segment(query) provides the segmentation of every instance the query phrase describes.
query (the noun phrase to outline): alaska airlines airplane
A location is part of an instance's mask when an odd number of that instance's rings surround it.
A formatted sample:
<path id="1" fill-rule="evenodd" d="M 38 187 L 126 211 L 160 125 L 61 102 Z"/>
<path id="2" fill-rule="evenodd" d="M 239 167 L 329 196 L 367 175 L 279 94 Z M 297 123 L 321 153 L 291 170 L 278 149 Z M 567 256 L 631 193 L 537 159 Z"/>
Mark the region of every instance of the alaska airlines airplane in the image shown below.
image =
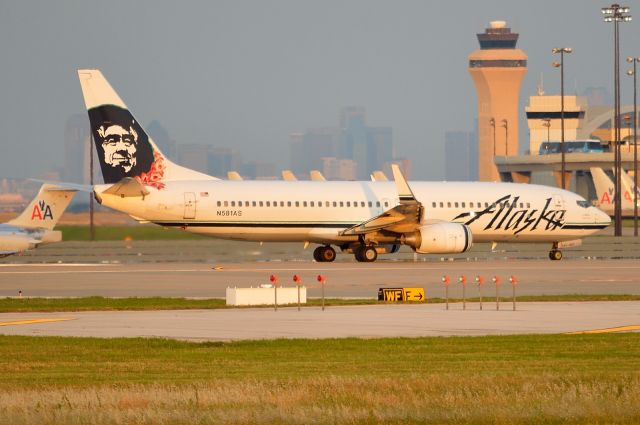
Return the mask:
<path id="1" fill-rule="evenodd" d="M 72 199 L 76 191 L 59 187 L 49 184 L 43 184 L 37 195 L 22 213 L 16 218 L 0 225 L 0 258 L 34 248 L 42 244 L 61 241 L 61 232 L 52 230 Z"/>
<path id="2" fill-rule="evenodd" d="M 397 165 L 392 167 L 394 181 L 331 182 L 327 181 L 225 181 L 176 165 L 166 158 L 132 115 L 125 104 L 98 70 L 79 70 L 79 77 L 105 184 L 93 187 L 96 199 L 103 205 L 128 214 L 138 220 L 219 238 L 252 241 L 296 241 L 319 244 L 314 253 L 314 260 L 328 263 L 336 258 L 334 246 L 351 253 L 361 262 L 375 261 L 379 253 L 396 252 L 402 244 L 424 254 L 462 253 L 470 249 L 472 242 L 543 242 L 551 244 L 550 259 L 559 260 L 563 257 L 560 248 L 610 225 L 609 217 L 576 194 L 564 190 L 543 186 L 507 183 L 457 183 L 407 182 Z"/>

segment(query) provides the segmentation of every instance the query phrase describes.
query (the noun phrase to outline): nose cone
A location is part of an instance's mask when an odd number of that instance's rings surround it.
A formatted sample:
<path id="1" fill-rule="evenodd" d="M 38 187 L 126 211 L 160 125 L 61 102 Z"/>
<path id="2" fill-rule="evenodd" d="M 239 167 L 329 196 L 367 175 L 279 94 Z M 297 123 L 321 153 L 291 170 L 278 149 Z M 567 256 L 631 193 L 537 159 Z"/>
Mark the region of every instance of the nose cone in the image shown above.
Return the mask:
<path id="1" fill-rule="evenodd" d="M 607 226 L 611 224 L 611 219 L 608 214 L 607 214 L 598 208 L 594 207 L 591 207 L 595 210 L 594 212 L 595 222 L 599 224 L 605 225 Z"/>

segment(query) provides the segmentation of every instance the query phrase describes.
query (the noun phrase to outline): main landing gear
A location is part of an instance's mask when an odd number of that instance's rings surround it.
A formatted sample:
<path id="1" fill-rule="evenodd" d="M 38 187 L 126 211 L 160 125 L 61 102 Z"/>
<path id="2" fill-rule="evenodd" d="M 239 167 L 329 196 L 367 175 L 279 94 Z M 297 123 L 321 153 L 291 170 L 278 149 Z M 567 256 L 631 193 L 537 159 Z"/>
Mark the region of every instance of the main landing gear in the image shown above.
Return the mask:
<path id="1" fill-rule="evenodd" d="M 554 241 L 551 251 L 549 252 L 549 256 L 550 260 L 557 261 L 561 260 L 563 256 L 562 252 L 558 248 L 558 243 Z"/>
<path id="2" fill-rule="evenodd" d="M 354 249 L 355 259 L 359 262 L 372 262 L 376 261 L 378 254 L 374 246 L 368 245 L 361 245 Z"/>
<path id="3" fill-rule="evenodd" d="M 336 257 L 336 252 L 331 246 L 327 245 L 328 246 L 320 246 L 315 249 L 313 253 L 313 256 L 316 262 L 333 262 Z"/>

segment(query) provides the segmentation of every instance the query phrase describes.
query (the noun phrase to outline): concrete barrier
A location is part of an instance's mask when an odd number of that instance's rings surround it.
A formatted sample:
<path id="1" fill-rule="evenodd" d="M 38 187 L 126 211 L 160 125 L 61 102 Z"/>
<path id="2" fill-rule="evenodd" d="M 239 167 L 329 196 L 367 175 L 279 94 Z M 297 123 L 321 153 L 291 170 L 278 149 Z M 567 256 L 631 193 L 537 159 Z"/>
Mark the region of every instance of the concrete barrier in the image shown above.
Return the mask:
<path id="1" fill-rule="evenodd" d="M 242 306 L 259 305 L 274 305 L 275 295 L 274 287 L 268 288 L 259 287 L 255 288 L 248 288 L 226 287 L 226 305 Z M 277 301 L 278 305 L 293 304 L 297 304 L 298 300 L 298 288 L 294 287 L 293 288 L 277 287 Z M 300 287 L 300 302 L 305 305 L 307 298 L 307 294 L 306 287 Z"/>

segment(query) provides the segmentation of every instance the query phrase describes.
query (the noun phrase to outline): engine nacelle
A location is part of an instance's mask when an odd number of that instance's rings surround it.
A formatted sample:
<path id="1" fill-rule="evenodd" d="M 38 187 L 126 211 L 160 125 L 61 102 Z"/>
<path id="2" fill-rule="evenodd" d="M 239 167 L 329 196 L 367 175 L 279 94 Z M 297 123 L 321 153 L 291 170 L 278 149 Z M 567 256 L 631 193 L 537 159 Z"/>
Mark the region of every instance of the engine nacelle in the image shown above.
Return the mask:
<path id="1" fill-rule="evenodd" d="M 25 251 L 33 247 L 31 243 L 29 238 L 24 236 L 18 235 L 3 235 L 0 239 L 0 251 L 17 251 L 15 252 Z"/>
<path id="2" fill-rule="evenodd" d="M 416 232 L 402 236 L 402 243 L 411 247 L 418 253 L 427 254 L 437 254 L 460 253 L 468 251 L 472 246 L 472 234 L 468 226 L 456 223 L 435 223 L 421 226 Z"/>

